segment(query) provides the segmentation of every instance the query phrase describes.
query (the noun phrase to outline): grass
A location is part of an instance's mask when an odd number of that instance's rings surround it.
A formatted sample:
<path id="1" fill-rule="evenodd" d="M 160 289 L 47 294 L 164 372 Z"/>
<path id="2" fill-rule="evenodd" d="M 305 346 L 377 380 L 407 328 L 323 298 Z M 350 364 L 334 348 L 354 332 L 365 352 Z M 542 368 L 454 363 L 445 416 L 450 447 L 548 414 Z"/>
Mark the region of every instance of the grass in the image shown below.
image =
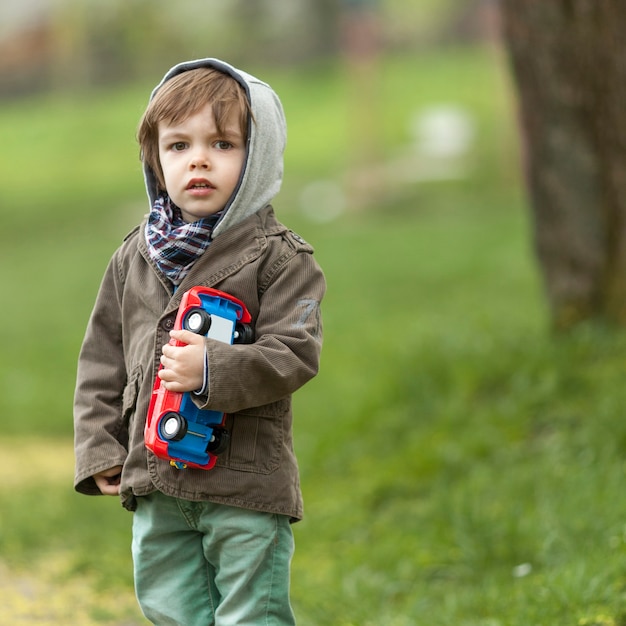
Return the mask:
<path id="1" fill-rule="evenodd" d="M 483 51 L 450 51 L 432 58 L 386 60 L 382 156 L 393 158 L 408 140 L 405 123 L 412 113 L 442 102 L 462 104 L 476 119 L 478 137 L 466 179 L 408 185 L 403 196 L 364 212 L 345 212 L 330 223 L 314 222 L 297 210 L 301 186 L 318 178 L 340 180 L 350 155 L 342 134 L 346 112 L 341 69 L 271 77 L 291 119 L 286 188 L 277 204 L 282 218 L 313 243 L 330 285 L 324 307 L 325 345 L 320 376 L 296 395 L 296 436 L 307 518 L 295 527 L 297 550 L 293 566 L 293 600 L 301 626 L 406 626 L 421 623 L 470 626 L 626 626 L 626 507 L 622 493 L 625 476 L 626 426 L 621 414 L 626 398 L 622 377 L 625 332 L 588 325 L 560 338 L 549 335 L 542 288 L 531 251 L 528 218 L 516 171 L 515 143 L 509 99 L 496 61 Z M 112 499 L 78 497 L 71 489 L 71 401 L 76 355 L 100 276 L 113 248 L 144 210 L 132 133 L 148 88 L 74 100 L 56 97 L 0 108 L 0 129 L 9 147 L 0 166 L 12 174 L 4 187 L 1 278 L 7 297 L 2 311 L 3 347 L 0 404 L 3 413 L 5 477 L 0 487 L 0 554 L 11 569 L 60 587 L 79 582 L 95 591 L 82 623 L 141 623 L 133 609 L 110 602 L 111 595 L 133 599 L 129 549 L 131 517 Z M 38 186 L 24 169 L 34 140 L 47 167 L 38 172 Z M 72 149 L 55 158 L 62 143 Z"/>
<path id="2" fill-rule="evenodd" d="M 372 218 L 332 235 L 351 249 L 377 250 L 345 262 L 345 283 L 338 284 L 337 297 L 352 302 L 351 311 L 377 312 L 386 303 L 385 315 L 352 315 L 354 333 L 349 334 L 349 311 L 342 307 L 339 321 L 327 317 L 326 362 L 331 364 L 299 398 L 303 411 L 313 403 L 318 413 L 317 425 L 306 436 L 300 451 L 309 515 L 302 527 L 295 580 L 303 580 L 304 624 L 417 624 L 527 624 L 624 623 L 624 511 L 620 496 L 624 475 L 625 430 L 619 418 L 624 400 L 620 382 L 625 335 L 605 329 L 583 327 L 568 337 L 549 339 L 542 323 L 542 306 L 531 263 L 521 241 L 520 215 L 512 208 L 497 216 L 466 208 L 402 221 L 402 230 L 388 216 Z M 450 250 L 428 264 L 429 251 L 449 237 L 457 238 L 456 253 L 475 257 L 465 267 L 458 258 L 452 269 L 444 266 Z M 415 262 L 404 267 L 396 284 L 395 272 L 382 270 L 385 258 L 402 258 L 407 247 L 420 251 Z M 508 243 L 490 245 L 497 234 Z"/>

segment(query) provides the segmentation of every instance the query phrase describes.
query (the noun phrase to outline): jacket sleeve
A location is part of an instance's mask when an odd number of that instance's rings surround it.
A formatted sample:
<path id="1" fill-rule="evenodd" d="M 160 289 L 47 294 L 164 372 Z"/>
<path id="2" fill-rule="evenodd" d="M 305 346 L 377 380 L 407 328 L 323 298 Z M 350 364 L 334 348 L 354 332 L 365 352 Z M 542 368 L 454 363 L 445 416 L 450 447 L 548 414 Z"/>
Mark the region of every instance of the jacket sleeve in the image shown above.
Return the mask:
<path id="1" fill-rule="evenodd" d="M 94 474 L 117 465 L 123 465 L 127 455 L 127 444 L 128 436 L 123 417 L 123 393 L 127 377 L 124 358 L 121 317 L 121 279 L 116 258 L 114 255 L 104 275 L 88 325 L 79 356 L 74 404 L 74 424 L 76 465 L 74 486 L 78 492 L 98 496 L 100 492 L 92 478 Z"/>
<path id="2" fill-rule="evenodd" d="M 311 253 L 298 252 L 276 274 L 260 296 L 259 312 L 255 324 L 255 343 L 248 345 L 227 345 L 214 340 L 207 339 L 208 373 L 208 394 L 205 408 L 231 413 L 271 403 L 288 396 L 317 374 L 322 343 L 322 330 L 320 306 L 325 290 L 325 278 Z"/>

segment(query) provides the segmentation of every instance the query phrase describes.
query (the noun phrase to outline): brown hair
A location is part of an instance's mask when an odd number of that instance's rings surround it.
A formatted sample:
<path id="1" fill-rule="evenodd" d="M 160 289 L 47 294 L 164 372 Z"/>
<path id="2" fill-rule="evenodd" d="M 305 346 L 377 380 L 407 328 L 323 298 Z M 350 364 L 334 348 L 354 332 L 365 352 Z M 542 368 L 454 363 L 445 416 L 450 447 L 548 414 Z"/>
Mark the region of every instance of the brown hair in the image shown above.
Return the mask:
<path id="1" fill-rule="evenodd" d="M 211 103 L 217 129 L 223 133 L 225 123 L 233 112 L 237 112 L 242 137 L 246 140 L 248 132 L 248 119 L 252 117 L 250 105 L 243 88 L 234 78 L 218 70 L 204 67 L 186 71 L 173 77 L 161 86 L 150 102 L 140 122 L 137 137 L 140 147 L 140 159 L 151 168 L 155 175 L 161 191 L 165 191 L 165 184 L 159 157 L 158 142 L 158 123 L 178 124 L 197 112 L 207 104 Z"/>

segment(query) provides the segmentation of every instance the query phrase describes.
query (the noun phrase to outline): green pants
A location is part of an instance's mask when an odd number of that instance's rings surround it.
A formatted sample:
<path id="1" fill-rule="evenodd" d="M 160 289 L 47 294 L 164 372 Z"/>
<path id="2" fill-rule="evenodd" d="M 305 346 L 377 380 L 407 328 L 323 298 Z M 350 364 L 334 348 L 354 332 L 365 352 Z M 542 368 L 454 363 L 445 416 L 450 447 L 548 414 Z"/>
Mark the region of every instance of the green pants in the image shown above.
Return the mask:
<path id="1" fill-rule="evenodd" d="M 294 548 L 292 531 L 287 517 L 204 502 L 199 503 L 175 499 L 158 492 L 138 499 L 138 508 L 134 515 L 132 548 L 134 564 L 136 593 L 144 615 L 157 626 L 293 626 L 295 622 L 289 599 L 289 571 Z"/>

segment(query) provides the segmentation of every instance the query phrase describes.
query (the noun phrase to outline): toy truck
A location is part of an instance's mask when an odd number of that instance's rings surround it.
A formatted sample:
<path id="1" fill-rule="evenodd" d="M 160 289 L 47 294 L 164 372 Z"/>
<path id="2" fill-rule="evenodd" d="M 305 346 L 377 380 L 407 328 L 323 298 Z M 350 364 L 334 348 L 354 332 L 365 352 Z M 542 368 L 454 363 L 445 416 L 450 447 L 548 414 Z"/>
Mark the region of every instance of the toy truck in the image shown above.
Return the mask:
<path id="1" fill-rule="evenodd" d="M 157 375 L 154 385 L 145 428 L 145 445 L 159 458 L 169 460 L 171 465 L 177 469 L 194 468 L 209 470 L 215 465 L 218 455 L 228 447 L 229 433 L 224 427 L 225 415 L 218 411 L 201 409 L 193 402 L 192 393 L 171 392 L 165 388 Z M 253 343 L 251 317 L 244 304 L 235 297 L 212 288 L 196 286 L 184 293 L 177 313 L 174 328 L 186 330 L 227 343 Z M 185 345 L 172 339 L 171 345 Z"/>

